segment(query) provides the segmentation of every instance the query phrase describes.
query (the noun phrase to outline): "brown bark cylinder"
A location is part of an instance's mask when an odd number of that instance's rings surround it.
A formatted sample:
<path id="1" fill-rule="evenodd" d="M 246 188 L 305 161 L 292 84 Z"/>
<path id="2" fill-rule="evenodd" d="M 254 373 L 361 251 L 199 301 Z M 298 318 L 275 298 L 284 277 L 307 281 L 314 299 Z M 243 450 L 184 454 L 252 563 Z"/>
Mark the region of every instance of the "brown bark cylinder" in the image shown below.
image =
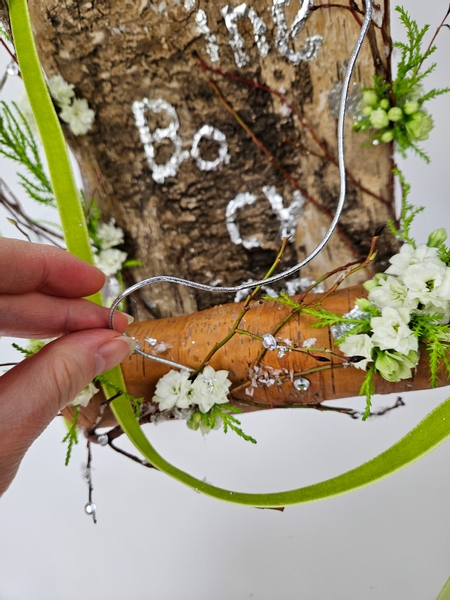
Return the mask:
<path id="1" fill-rule="evenodd" d="M 338 356 L 331 356 L 319 351 L 311 353 L 289 351 L 279 358 L 277 350 L 268 351 L 256 368 L 254 364 L 264 347 L 260 341 L 238 332 L 214 354 L 209 363 L 214 369 L 227 369 L 232 383 L 229 401 L 246 411 L 320 403 L 324 401 L 357 396 L 366 372 L 351 366 L 343 367 L 342 355 L 333 343 L 333 337 L 329 327 L 313 328 L 314 318 L 304 313 L 293 316 L 276 334 L 277 343 L 303 348 L 304 341 L 315 337 L 314 347 L 331 350 Z M 196 314 L 131 324 L 127 332 L 138 340 L 145 352 L 180 363 L 196 370 L 214 345 L 224 339 L 234 324 L 242 308 L 242 302 L 214 307 Z M 145 402 L 151 402 L 157 381 L 171 369 L 167 366 L 135 354 L 121 364 L 128 392 L 137 397 L 143 397 Z M 255 301 L 244 315 L 239 328 L 260 337 L 271 332 L 289 314 L 290 308 L 272 301 Z M 424 351 L 411 379 L 391 383 L 376 375 L 374 379 L 377 394 L 395 393 L 430 388 L 427 356 Z M 322 308 L 344 315 L 354 307 L 356 298 L 364 297 L 364 288 L 357 286 L 337 291 L 323 301 Z M 95 422 L 99 399 L 83 411 L 83 424 Z M 296 389 L 294 382 L 301 375 L 309 381 L 309 388 L 303 392 Z M 307 297 L 307 304 L 320 300 L 320 294 Z M 153 347 L 145 340 L 149 338 L 157 342 Z M 322 362 L 316 357 L 328 357 L 330 362 Z M 443 376 L 439 382 L 440 386 L 448 384 Z"/>

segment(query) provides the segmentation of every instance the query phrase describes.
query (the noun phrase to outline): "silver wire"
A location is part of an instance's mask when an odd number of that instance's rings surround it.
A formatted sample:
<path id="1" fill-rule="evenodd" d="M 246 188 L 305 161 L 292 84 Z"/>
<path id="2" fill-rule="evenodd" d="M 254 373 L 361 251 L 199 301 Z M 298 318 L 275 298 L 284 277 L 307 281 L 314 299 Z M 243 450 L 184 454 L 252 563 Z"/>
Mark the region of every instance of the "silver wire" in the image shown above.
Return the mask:
<path id="1" fill-rule="evenodd" d="M 301 262 L 280 274 L 274 275 L 266 279 L 229 287 L 215 287 L 172 276 L 161 275 L 148 278 L 129 287 L 116 298 L 111 306 L 109 316 L 109 328 L 114 329 L 113 321 L 114 313 L 120 303 L 129 295 L 145 286 L 160 282 L 169 282 L 205 291 L 216 293 L 234 293 L 244 290 L 270 284 L 285 278 L 295 273 L 317 256 L 328 242 L 338 223 L 344 206 L 346 194 L 346 180 L 344 138 L 344 129 L 345 115 L 350 81 L 359 52 L 368 30 L 372 16 L 372 0 L 366 0 L 366 12 L 357 41 L 349 59 L 343 82 L 340 101 L 337 131 L 338 160 L 340 183 L 340 192 L 337 208 L 329 229 L 322 240 L 312 253 Z M 148 358 L 157 359 L 159 358 L 145 353 Z"/>

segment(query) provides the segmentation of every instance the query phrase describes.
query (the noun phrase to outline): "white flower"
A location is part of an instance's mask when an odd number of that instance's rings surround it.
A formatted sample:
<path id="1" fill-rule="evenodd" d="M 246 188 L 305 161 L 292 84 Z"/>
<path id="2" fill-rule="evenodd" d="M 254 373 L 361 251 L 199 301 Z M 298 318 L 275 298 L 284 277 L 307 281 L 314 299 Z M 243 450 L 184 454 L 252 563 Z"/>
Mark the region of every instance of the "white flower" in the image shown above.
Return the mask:
<path id="1" fill-rule="evenodd" d="M 204 370 L 198 376 L 192 385 L 192 391 L 191 402 L 198 405 L 201 412 L 204 413 L 208 412 L 214 404 L 222 404 L 228 402 L 228 392 L 231 382 L 228 378 L 228 371 L 224 370 L 215 371 L 212 367 L 206 366 Z"/>
<path id="2" fill-rule="evenodd" d="M 404 308 L 413 309 L 417 307 L 418 301 L 408 296 L 408 290 L 406 286 L 402 284 L 400 280 L 394 277 L 388 277 L 385 279 L 378 279 L 378 285 L 370 290 L 368 295 L 369 301 L 381 308 L 385 307 L 398 308 Z"/>
<path id="3" fill-rule="evenodd" d="M 445 266 L 440 266 L 430 262 L 428 263 L 419 263 L 413 264 L 407 268 L 404 274 L 403 279 L 404 284 L 408 287 L 408 297 L 419 302 L 424 305 L 430 304 L 439 309 L 445 310 L 448 306 L 450 298 L 450 269 Z"/>
<path id="4" fill-rule="evenodd" d="M 69 403 L 69 406 L 77 406 L 79 405 L 85 407 L 87 406 L 94 395 L 99 391 L 93 382 L 91 383 L 83 389 L 76 397 L 73 401 Z"/>
<path id="5" fill-rule="evenodd" d="M 62 107 L 70 104 L 72 99 L 75 95 L 73 89 L 74 89 L 74 85 L 67 82 L 64 79 L 61 75 L 56 75 L 51 77 L 48 81 L 48 85 L 50 93 L 52 97 L 58 105 L 62 108 Z"/>
<path id="6" fill-rule="evenodd" d="M 404 244 L 401 248 L 399 253 L 391 257 L 388 261 L 392 264 L 385 272 L 387 274 L 400 276 L 401 277 L 409 266 L 418 263 L 432 263 L 441 266 L 445 266 L 445 263 L 439 259 L 437 248 L 429 247 L 424 244 L 419 245 L 415 250 L 410 244 Z"/>
<path id="7" fill-rule="evenodd" d="M 101 223 L 98 228 L 98 235 L 100 239 L 103 250 L 109 249 L 120 244 L 124 242 L 124 234 L 122 228 L 115 227 L 113 219 L 108 223 Z"/>
<path id="8" fill-rule="evenodd" d="M 382 317 L 373 317 L 370 322 L 373 331 L 372 340 L 373 344 L 383 350 L 394 350 L 401 354 L 407 355 L 411 350 L 418 351 L 418 340 L 408 326 L 410 318 L 410 313 L 408 309 L 404 308 L 395 309 L 395 308 L 386 307 L 382 308 Z"/>
<path id="9" fill-rule="evenodd" d="M 121 268 L 127 257 L 126 253 L 117 249 L 110 248 L 100 251 L 99 253 L 94 255 L 94 261 L 96 266 L 107 276 L 111 276 L 116 274 Z"/>
<path id="10" fill-rule="evenodd" d="M 160 411 L 174 408 L 175 406 L 179 408 L 188 408 L 191 403 L 190 395 L 192 388 L 192 384 L 189 378 L 189 372 L 185 370 L 181 371 L 171 370 L 158 381 L 153 398 L 153 402 L 158 403 Z"/>
<path id="11" fill-rule="evenodd" d="M 367 368 L 367 363 L 372 361 L 372 352 L 374 347 L 370 337 L 366 334 L 348 335 L 345 340 L 339 345 L 340 350 L 348 357 L 359 356 L 365 357 L 365 359 L 351 364 L 355 367 L 364 370 Z"/>
<path id="12" fill-rule="evenodd" d="M 74 135 L 85 135 L 91 128 L 95 118 L 95 112 L 89 108 L 87 100 L 75 98 L 71 105 L 63 105 L 60 114 L 60 118 L 68 124 Z"/>

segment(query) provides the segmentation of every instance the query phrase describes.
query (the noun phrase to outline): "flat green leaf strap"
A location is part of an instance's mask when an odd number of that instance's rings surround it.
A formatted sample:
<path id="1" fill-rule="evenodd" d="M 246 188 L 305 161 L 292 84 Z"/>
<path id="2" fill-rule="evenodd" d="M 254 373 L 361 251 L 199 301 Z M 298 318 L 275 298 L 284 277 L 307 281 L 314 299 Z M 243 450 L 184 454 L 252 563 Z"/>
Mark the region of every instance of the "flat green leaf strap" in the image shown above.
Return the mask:
<path id="1" fill-rule="evenodd" d="M 440 592 L 436 600 L 450 600 L 450 578 L 449 578 Z"/>
<path id="2" fill-rule="evenodd" d="M 16 53 L 25 87 L 39 131 L 47 160 L 52 184 L 68 252 L 93 265 L 93 257 L 83 208 L 72 170 L 65 140 L 43 75 L 33 37 L 27 4 L 27 0 L 10 0 L 9 5 L 10 18 Z M 117 387 L 126 390 L 120 367 L 117 367 L 108 372 L 108 380 Z M 94 302 L 102 306 L 101 292 L 88 297 Z M 114 396 L 115 390 L 103 385 L 107 397 Z"/>
<path id="3" fill-rule="evenodd" d="M 158 454 L 146 437 L 136 419 L 128 400 L 122 396 L 112 403 L 113 411 L 124 431 L 136 447 L 149 462 L 163 472 L 197 491 L 228 502 L 259 507 L 279 507 L 317 500 L 341 494 L 377 481 L 415 461 L 445 440 L 450 435 L 450 399 L 448 399 L 426 416 L 424 420 L 403 438 L 384 452 L 366 463 L 337 477 L 316 484 L 285 492 L 262 494 L 250 494 L 225 490 L 201 481 L 170 464 Z M 47 158 L 69 250 L 85 260 L 92 261 L 92 257 L 83 213 L 71 170 L 63 135 L 43 78 L 32 36 L 26 0 L 10 0 L 10 15 L 16 49 L 22 74 L 42 138 Z M 123 385 L 120 369 L 115 369 L 112 384 Z"/>
<path id="4" fill-rule="evenodd" d="M 426 454 L 445 440 L 450 434 L 450 397 L 428 414 L 418 425 L 396 443 L 385 451 L 362 465 L 343 474 L 316 484 L 292 490 L 277 493 L 255 494 L 224 490 L 204 482 L 180 470 L 161 457 L 150 443 L 136 420 L 129 404 L 124 398 L 118 398 L 113 404 L 115 414 L 126 434 L 148 461 L 163 472 L 197 491 L 224 501 L 239 504 L 259 507 L 274 508 L 314 501 L 342 494 L 370 484 L 391 474 L 410 464 Z"/>

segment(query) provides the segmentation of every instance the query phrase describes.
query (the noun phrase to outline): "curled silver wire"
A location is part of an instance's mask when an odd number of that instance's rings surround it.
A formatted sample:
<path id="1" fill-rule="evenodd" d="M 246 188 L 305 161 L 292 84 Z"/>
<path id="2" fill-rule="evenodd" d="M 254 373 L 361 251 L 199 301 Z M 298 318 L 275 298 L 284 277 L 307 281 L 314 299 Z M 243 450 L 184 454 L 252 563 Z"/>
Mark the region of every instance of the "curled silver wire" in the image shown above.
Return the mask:
<path id="1" fill-rule="evenodd" d="M 114 329 L 113 321 L 114 313 L 120 303 L 129 295 L 145 286 L 159 282 L 169 282 L 209 292 L 234 293 L 244 290 L 270 284 L 285 278 L 295 273 L 317 256 L 328 242 L 338 223 L 344 206 L 346 194 L 346 177 L 344 143 L 344 125 L 349 86 L 350 81 L 359 52 L 368 30 L 372 16 L 372 0 L 366 0 L 366 14 L 358 38 L 347 65 L 341 91 L 337 131 L 338 160 L 340 183 L 340 192 L 337 208 L 329 229 L 321 241 L 311 254 L 298 264 L 283 272 L 266 279 L 229 287 L 215 287 L 172 276 L 161 275 L 148 278 L 129 287 L 116 298 L 111 306 L 109 316 L 109 328 Z M 138 353 L 159 362 L 159 357 L 150 355 L 142 351 Z"/>

